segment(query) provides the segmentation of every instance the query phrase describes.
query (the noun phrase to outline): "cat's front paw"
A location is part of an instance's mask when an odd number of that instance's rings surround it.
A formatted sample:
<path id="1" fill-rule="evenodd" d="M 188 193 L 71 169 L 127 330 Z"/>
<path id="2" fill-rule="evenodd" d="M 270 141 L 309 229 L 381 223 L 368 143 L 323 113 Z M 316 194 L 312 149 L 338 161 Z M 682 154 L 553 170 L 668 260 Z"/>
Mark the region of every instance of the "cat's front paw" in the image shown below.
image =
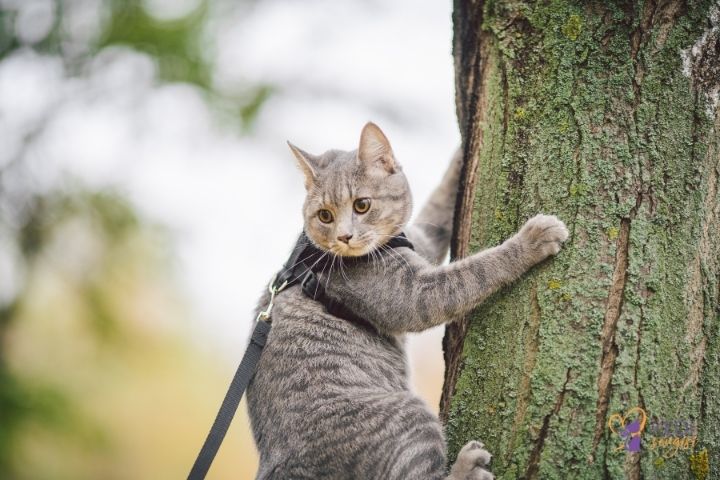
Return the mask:
<path id="1" fill-rule="evenodd" d="M 518 234 L 519 239 L 522 243 L 524 248 L 531 256 L 534 264 L 552 255 L 556 255 L 560 250 L 563 243 L 567 240 L 569 233 L 564 223 L 555 216 L 551 215 L 538 214 L 527 221 Z"/>
<path id="2" fill-rule="evenodd" d="M 463 447 L 459 453 L 455 463 L 452 468 L 448 480 L 493 480 L 494 476 L 488 469 L 492 456 L 484 447 L 484 443 L 477 441 L 470 441 Z"/>

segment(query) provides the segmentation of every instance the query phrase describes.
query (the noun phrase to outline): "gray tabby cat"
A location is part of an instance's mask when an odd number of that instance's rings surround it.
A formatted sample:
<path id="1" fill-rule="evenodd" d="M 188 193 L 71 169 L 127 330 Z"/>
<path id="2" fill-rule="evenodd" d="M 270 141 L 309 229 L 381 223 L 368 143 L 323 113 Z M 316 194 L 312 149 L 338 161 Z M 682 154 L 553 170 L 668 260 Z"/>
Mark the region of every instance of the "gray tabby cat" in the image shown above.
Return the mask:
<path id="1" fill-rule="evenodd" d="M 519 232 L 502 244 L 448 265 L 440 265 L 448 252 L 461 161 L 459 154 L 413 226 L 408 224 L 412 203 L 408 183 L 384 133 L 370 122 L 363 128 L 358 150 L 349 152 L 332 150 L 316 157 L 290 145 L 305 176 L 304 230 L 311 241 L 333 258 L 329 270 L 318 275 L 328 294 L 373 325 L 377 332 L 328 314 L 321 304 L 305 296 L 297 285 L 279 294 L 272 313 L 272 329 L 247 395 L 249 412 L 261 462 L 256 479 L 428 479 L 473 480 L 494 478 L 486 468 L 491 457 L 480 442 L 472 441 L 463 448 L 448 475 L 442 425 L 422 400 L 410 391 L 402 334 L 420 332 L 467 313 L 502 286 L 512 282 L 537 263 L 558 252 L 569 234 L 564 224 L 554 216 L 539 215 L 529 220 Z M 383 243 L 404 230 L 416 247 L 383 251 Z M 343 265 L 342 257 L 368 255 L 375 260 Z M 267 294 L 259 303 L 266 306 Z"/>

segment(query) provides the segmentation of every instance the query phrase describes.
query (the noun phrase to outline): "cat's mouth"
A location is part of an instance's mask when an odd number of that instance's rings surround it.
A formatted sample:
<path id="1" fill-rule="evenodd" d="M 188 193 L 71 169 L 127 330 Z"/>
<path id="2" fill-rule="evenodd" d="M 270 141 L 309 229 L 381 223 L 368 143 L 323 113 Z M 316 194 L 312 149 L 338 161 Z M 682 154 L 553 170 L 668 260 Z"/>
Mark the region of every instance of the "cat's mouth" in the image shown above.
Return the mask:
<path id="1" fill-rule="evenodd" d="M 389 239 L 398 234 L 396 233 L 381 234 L 377 233 L 365 233 L 355 239 L 351 239 L 348 243 L 337 241 L 332 243 L 328 249 L 330 252 L 343 257 L 358 257 L 367 255 L 377 249 L 382 249 L 385 242 L 385 238 Z"/>
<path id="2" fill-rule="evenodd" d="M 373 248 L 372 242 L 361 242 L 353 243 L 352 241 L 348 243 L 336 242 L 331 246 L 330 251 L 340 256 L 347 257 L 354 257 L 363 256 L 369 253 Z"/>

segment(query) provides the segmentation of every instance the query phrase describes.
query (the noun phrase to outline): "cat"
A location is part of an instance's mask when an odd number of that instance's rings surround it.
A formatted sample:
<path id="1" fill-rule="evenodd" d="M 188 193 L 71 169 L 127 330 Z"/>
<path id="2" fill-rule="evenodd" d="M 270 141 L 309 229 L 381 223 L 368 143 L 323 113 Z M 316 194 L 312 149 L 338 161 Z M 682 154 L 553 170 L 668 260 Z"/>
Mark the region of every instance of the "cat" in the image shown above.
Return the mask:
<path id="1" fill-rule="evenodd" d="M 328 314 L 321 304 L 304 295 L 299 287 L 290 287 L 277 297 L 272 314 L 272 328 L 247 395 L 251 423 L 260 458 L 257 480 L 282 479 L 480 480 L 494 478 L 487 467 L 492 456 L 479 440 L 464 445 L 451 469 L 447 473 L 444 436 L 440 422 L 408 384 L 408 368 L 403 348 L 403 333 L 419 332 L 466 314 L 496 290 L 518 278 L 532 266 L 558 252 L 569 234 L 564 224 L 554 216 L 538 215 L 526 222 L 519 232 L 500 245 L 443 266 L 449 246 L 462 157 L 457 153 L 444 177 L 413 225 L 408 225 L 413 203 L 408 183 L 384 133 L 372 122 L 363 127 L 357 151 L 331 150 L 315 156 L 289 144 L 305 179 L 304 230 L 309 239 L 332 258 L 331 267 L 318 276 L 327 293 L 371 324 L 373 329 Z M 404 231 L 416 248 L 383 249 L 385 242 Z M 341 259 L 370 254 L 371 262 L 345 262 Z M 264 307 L 268 301 L 267 293 L 259 302 Z"/>

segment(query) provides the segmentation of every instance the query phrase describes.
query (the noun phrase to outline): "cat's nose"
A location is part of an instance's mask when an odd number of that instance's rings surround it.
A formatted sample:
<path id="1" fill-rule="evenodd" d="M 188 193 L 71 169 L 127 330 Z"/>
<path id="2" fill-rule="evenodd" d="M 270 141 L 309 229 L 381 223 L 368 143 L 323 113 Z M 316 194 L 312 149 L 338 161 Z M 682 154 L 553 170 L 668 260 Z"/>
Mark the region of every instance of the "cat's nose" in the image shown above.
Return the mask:
<path id="1" fill-rule="evenodd" d="M 346 244 L 348 244 L 353 235 L 349 234 L 345 234 L 337 237 L 338 240 Z"/>

